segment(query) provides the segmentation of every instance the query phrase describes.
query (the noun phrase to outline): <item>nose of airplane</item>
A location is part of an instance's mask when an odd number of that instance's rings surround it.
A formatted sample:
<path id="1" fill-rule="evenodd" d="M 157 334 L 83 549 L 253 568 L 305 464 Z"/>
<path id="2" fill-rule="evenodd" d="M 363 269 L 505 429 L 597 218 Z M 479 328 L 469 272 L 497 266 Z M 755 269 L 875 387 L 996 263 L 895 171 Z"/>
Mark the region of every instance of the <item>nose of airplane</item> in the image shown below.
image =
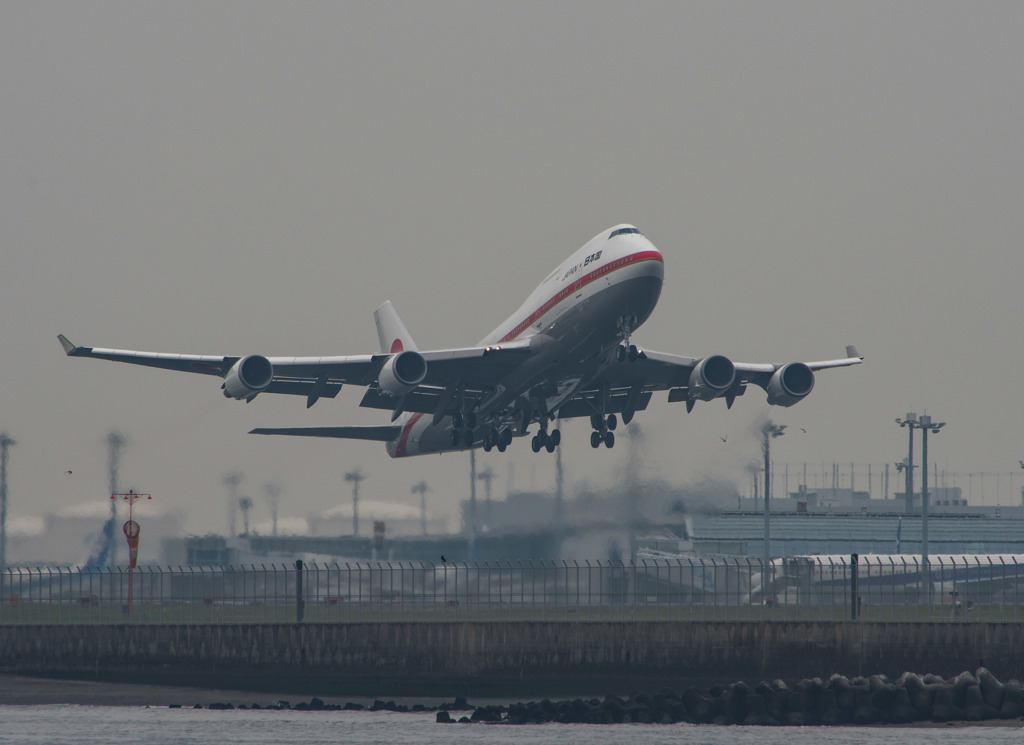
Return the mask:
<path id="1" fill-rule="evenodd" d="M 664 267 L 664 258 L 662 252 L 648 240 L 648 244 L 647 248 L 644 252 L 645 258 L 651 260 L 647 263 L 651 264 L 652 272 L 663 277 Z"/>

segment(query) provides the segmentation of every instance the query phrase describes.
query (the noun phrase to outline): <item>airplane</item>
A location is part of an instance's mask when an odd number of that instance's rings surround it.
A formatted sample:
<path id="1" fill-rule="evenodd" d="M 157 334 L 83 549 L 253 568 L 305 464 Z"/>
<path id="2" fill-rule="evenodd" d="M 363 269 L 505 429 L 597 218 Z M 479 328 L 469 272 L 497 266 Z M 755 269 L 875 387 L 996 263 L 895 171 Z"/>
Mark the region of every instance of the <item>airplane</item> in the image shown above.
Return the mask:
<path id="1" fill-rule="evenodd" d="M 853 346 L 847 346 L 845 359 L 780 364 L 738 363 L 720 354 L 692 358 L 648 350 L 632 344 L 631 335 L 650 317 L 662 292 L 664 255 L 632 224 L 619 224 L 598 234 L 554 269 L 512 315 L 474 346 L 420 351 L 389 300 L 373 311 L 381 353 L 346 356 L 292 357 L 185 355 L 75 346 L 63 335 L 57 336 L 67 356 L 109 360 L 220 377 L 224 397 L 250 402 L 262 393 L 306 396 L 307 409 L 323 398 L 335 398 L 345 384 L 366 388 L 359 406 L 390 411 L 391 424 L 378 426 L 255 428 L 253 434 L 342 438 L 383 442 L 391 458 L 479 448 L 504 452 L 515 436 L 526 436 L 537 425 L 531 441 L 532 451 L 553 453 L 562 439 L 557 420 L 588 416 L 591 424 L 590 446 L 613 448 L 619 416 L 627 425 L 637 412 L 646 410 L 654 392 L 667 391 L 667 401 L 683 403 L 689 413 L 696 403 L 723 399 L 729 409 L 750 383 L 765 390 L 768 404 L 789 407 L 804 399 L 813 389 L 816 371 L 859 364 L 864 360 Z"/>

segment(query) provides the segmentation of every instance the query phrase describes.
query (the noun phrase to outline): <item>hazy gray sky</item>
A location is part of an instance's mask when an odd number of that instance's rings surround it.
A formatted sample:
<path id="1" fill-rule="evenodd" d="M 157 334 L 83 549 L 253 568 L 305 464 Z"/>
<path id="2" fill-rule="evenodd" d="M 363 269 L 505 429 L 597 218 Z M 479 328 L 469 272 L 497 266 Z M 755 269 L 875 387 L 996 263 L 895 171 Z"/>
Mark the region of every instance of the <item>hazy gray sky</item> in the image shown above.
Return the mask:
<path id="1" fill-rule="evenodd" d="M 350 501 L 341 473 L 358 465 L 369 475 L 362 497 L 417 504 L 410 485 L 426 478 L 433 508 L 451 512 L 468 493 L 468 454 L 389 460 L 380 444 L 249 436 L 250 427 L 382 423 L 387 416 L 358 408 L 358 388 L 305 410 L 303 398 L 262 396 L 250 405 L 222 398 L 216 379 L 64 357 L 56 333 L 84 345 L 189 353 L 334 354 L 376 352 L 372 308 L 391 298 L 422 349 L 473 343 L 504 319 L 558 262 L 598 232 L 621 221 L 635 223 L 666 255 L 662 302 L 634 340 L 653 349 L 755 362 L 828 359 L 855 342 L 868 364 L 821 374 L 809 400 L 770 415 L 792 429 L 772 450 L 778 462 L 885 464 L 904 457 L 907 437 L 892 420 L 915 408 L 949 423 L 931 443 L 933 457 L 952 472 L 1020 473 L 1024 406 L 1018 381 L 1024 365 L 1020 328 L 1024 222 L 1024 4 L 1017 2 L 601 3 L 473 3 L 7 3 L 0 26 L 0 294 L 0 427 L 19 442 L 10 452 L 10 515 L 13 519 L 107 497 L 105 434 L 116 427 L 132 439 L 123 459 L 122 485 L 153 493 L 158 508 L 181 511 L 193 532 L 226 530 L 224 473 L 241 469 L 256 523 L 270 518 L 261 484 L 281 483 L 281 516 L 301 516 Z M 750 427 L 770 409 L 754 388 L 728 412 L 721 401 L 686 412 L 660 395 L 640 416 L 650 472 L 679 482 L 713 474 L 746 482 L 743 466 L 759 457 Z M 628 448 L 590 450 L 586 423 L 566 425 L 562 447 L 569 478 L 606 482 L 620 475 Z M 478 460 L 520 488 L 552 484 L 554 460 L 519 440 L 504 454 L 480 454 Z"/>

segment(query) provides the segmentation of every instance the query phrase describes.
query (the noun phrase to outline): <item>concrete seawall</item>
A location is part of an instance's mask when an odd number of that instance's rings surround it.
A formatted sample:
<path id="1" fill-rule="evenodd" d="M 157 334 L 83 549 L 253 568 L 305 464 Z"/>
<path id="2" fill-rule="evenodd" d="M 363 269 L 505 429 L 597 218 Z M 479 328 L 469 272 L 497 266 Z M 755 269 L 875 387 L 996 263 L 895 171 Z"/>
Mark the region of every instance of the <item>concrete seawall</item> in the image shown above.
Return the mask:
<path id="1" fill-rule="evenodd" d="M 304 692 L 363 695 L 542 695 L 548 692 L 595 694 L 671 686 L 830 676 L 834 672 L 851 676 L 881 673 L 894 677 L 906 671 L 950 676 L 985 665 L 1000 679 L 1024 678 L 1024 624 L 1001 623 L 745 622 L 616 622 L 610 623 L 510 622 L 502 623 L 459 623 L 15 626 L 0 627 L 0 666 L 8 671 L 43 675 Z"/>

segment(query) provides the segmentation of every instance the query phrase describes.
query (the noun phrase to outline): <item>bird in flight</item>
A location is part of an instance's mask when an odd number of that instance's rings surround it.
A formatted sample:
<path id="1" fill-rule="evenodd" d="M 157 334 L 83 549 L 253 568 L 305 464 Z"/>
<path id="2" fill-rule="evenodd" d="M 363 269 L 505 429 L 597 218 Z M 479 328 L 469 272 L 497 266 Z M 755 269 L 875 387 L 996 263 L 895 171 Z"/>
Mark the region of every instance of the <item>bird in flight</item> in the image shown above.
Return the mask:
<path id="1" fill-rule="evenodd" d="M 724 443 L 727 442 L 727 436 L 719 436 L 721 441 Z"/>
<path id="2" fill-rule="evenodd" d="M 442 553 L 441 558 L 442 563 L 446 563 L 446 559 L 444 555 Z"/>

